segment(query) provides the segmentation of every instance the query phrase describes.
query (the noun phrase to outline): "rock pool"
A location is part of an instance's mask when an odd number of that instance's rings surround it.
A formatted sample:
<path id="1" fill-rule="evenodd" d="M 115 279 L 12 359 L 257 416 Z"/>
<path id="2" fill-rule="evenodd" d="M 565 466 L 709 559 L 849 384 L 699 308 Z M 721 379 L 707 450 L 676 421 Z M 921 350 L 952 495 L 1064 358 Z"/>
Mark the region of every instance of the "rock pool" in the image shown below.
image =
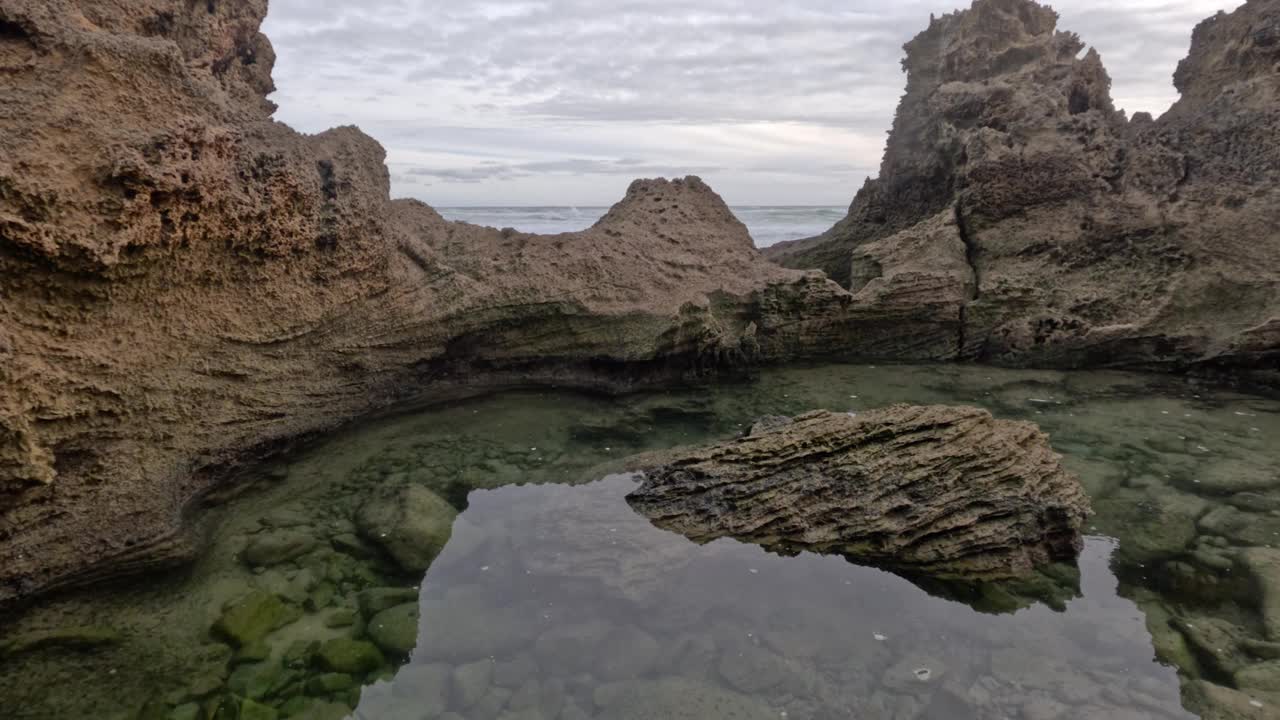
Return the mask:
<path id="1" fill-rule="evenodd" d="M 1117 373 L 1018 371 L 959 366 L 837 366 L 768 370 L 749 383 L 613 398 L 550 392 L 505 393 L 362 424 L 245 478 L 244 491 L 205 513 L 206 552 L 180 571 L 55 596 L 0 624 L 0 709 L 10 718 L 214 719 L 307 718 L 520 720 L 682 718 L 1253 718 L 1280 717 L 1280 548 L 1280 402 L 1178 378 Z M 1039 423 L 1089 492 L 1096 512 L 1077 568 L 1053 568 L 1044 576 L 1052 591 L 1022 595 L 998 586 L 959 592 L 827 555 L 779 556 L 729 539 L 699 545 L 653 526 L 624 503 L 635 478 L 616 472 L 618 461 L 637 452 L 733 436 L 758 416 L 821 408 L 856 411 L 893 402 L 972 404 Z"/>

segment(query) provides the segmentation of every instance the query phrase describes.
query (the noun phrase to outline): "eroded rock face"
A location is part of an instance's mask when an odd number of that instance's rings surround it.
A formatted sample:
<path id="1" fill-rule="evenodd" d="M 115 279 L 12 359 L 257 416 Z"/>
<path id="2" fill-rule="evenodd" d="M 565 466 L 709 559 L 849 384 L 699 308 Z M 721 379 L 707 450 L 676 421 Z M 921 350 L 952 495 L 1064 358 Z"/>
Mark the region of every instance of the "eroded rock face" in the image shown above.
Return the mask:
<path id="1" fill-rule="evenodd" d="M 1230 14 L 1219 13 L 1195 28 L 1190 54 L 1174 76 L 1182 98 L 1158 121 L 1141 112 L 1129 120 L 1113 106 L 1103 61 L 1074 34 L 1056 30 L 1057 13 L 1030 0 L 976 0 L 970 9 L 940 17 L 906 46 L 907 91 L 899 106 L 879 174 L 857 193 L 847 217 L 821 237 L 770 247 L 765 253 L 787 267 L 820 269 L 854 291 L 865 314 L 897 314 L 906 326 L 934 330 L 946 300 L 955 332 L 932 355 L 1036 366 L 1122 366 L 1243 372 L 1274 385 L 1280 365 L 1280 25 L 1280 5 L 1269 0 L 1251 0 Z M 858 293 L 876 282 L 901 289 L 906 278 L 926 293 Z M 925 238 L 937 248 L 931 253 L 909 252 Z M 971 272 L 955 271 L 960 246 Z"/>
<path id="2" fill-rule="evenodd" d="M 638 181 L 600 223 L 583 232 L 544 237 L 451 223 L 420 202 L 390 199 L 383 148 L 353 127 L 306 137 L 270 119 L 272 49 L 258 30 L 267 1 L 0 0 L 0 323 L 0 603 L 56 587 L 186 558 L 193 551 L 183 530 L 201 499 L 240 464 L 399 401 L 422 401 L 498 387 L 542 383 L 612 389 L 701 376 L 763 360 L 827 352 L 848 293 L 821 276 L 781 269 L 758 256 L 747 232 L 713 191 L 698 179 Z"/>
<path id="3" fill-rule="evenodd" d="M 1078 480 L 1064 470 L 1043 433 L 1031 423 L 997 420 L 984 410 L 968 407 L 897 405 L 860 414 L 814 411 L 782 423 L 775 419 L 757 425 L 747 437 L 702 449 L 673 451 L 656 464 L 646 458 L 643 484 L 628 496 L 628 503 L 656 524 L 702 543 L 727 536 L 783 551 L 807 550 L 843 554 L 853 559 L 947 579 L 998 579 L 1024 576 L 1042 563 L 1074 559 L 1081 546 L 1080 528 L 1091 509 Z"/>

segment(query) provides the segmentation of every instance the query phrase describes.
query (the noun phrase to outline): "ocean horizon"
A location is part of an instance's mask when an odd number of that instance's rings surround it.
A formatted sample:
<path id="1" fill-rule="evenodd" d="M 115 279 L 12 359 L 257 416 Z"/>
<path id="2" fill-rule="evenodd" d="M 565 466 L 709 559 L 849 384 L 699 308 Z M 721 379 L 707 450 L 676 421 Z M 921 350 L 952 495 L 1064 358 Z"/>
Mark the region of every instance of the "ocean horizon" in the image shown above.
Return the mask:
<path id="1" fill-rule="evenodd" d="M 435 208 L 445 219 L 500 228 L 510 227 L 523 232 L 550 234 L 583 230 L 591 226 L 608 211 L 608 206 L 566 206 L 456 206 Z M 737 218 L 747 226 L 757 247 L 764 248 L 783 241 L 815 236 L 824 232 L 845 216 L 848 207 L 842 206 L 773 205 L 769 206 L 737 205 L 730 208 Z"/>

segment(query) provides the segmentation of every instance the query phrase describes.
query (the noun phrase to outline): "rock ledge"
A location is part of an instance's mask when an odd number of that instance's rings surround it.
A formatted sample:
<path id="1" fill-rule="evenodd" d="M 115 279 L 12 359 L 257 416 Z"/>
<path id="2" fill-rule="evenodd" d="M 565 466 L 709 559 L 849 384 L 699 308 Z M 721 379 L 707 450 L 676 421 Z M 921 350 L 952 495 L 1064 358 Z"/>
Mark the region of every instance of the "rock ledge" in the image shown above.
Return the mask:
<path id="1" fill-rule="evenodd" d="M 673 451 L 643 470 L 644 482 L 627 500 L 657 525 L 701 543 L 728 536 L 784 552 L 804 550 L 845 554 L 851 559 L 944 578 L 987 580 L 1022 576 L 1044 563 L 1075 558 L 1081 546 L 1080 529 L 1091 508 L 1078 480 L 1063 469 L 1045 434 L 1032 423 L 994 419 L 987 411 L 970 407 L 896 405 L 864 413 L 809 412 L 790 420 L 771 418 L 756 425 L 748 436 L 702 449 Z"/>

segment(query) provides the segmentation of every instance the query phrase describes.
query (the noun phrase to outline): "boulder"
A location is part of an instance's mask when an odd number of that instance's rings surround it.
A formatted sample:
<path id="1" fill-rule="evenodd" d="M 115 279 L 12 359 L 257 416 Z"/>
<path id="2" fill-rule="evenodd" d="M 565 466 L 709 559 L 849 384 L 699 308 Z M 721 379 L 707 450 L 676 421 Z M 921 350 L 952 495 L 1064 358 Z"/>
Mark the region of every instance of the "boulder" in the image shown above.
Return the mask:
<path id="1" fill-rule="evenodd" d="M 995 579 L 1027 576 L 1035 567 L 1058 560 L 1073 560 L 1081 547 L 1080 529 L 1091 508 L 1079 482 L 1062 468 L 1045 435 L 1032 423 L 994 419 L 987 411 L 970 407 L 897 405 L 860 414 L 817 411 L 798 416 L 789 424 L 705 448 L 661 453 L 631 461 L 643 474 L 643 483 L 626 498 L 632 507 L 658 525 L 701 543 L 728 536 L 785 552 L 804 550 L 842 554 L 858 561 L 880 564 L 940 578 Z"/>
<path id="2" fill-rule="evenodd" d="M 448 502 L 424 487 L 411 485 L 378 495 L 366 502 L 357 513 L 356 522 L 361 533 L 367 538 L 383 547 L 406 573 L 423 574 L 448 541 L 453 521 L 458 513 Z"/>
<path id="3" fill-rule="evenodd" d="M 326 669 L 335 673 L 362 675 L 377 669 L 383 665 L 384 658 L 378 647 L 367 641 L 344 638 L 336 638 L 323 643 L 316 656 L 318 663 Z"/>
<path id="4" fill-rule="evenodd" d="M 378 647 L 391 656 L 406 657 L 418 643 L 418 630 L 419 610 L 417 601 L 396 606 L 383 611 L 372 617 L 367 624 L 366 632 L 369 637 Z"/>
<path id="5" fill-rule="evenodd" d="M 229 640 L 239 648 L 252 644 L 274 630 L 298 619 L 302 615 L 300 610 L 283 602 L 279 597 L 265 592 L 256 591 L 228 604 L 213 627 L 214 633 Z"/>
<path id="6" fill-rule="evenodd" d="M 416 588 L 376 587 L 360 591 L 357 595 L 357 602 L 362 613 L 367 619 L 387 609 L 403 604 L 418 601 L 420 591 Z"/>

